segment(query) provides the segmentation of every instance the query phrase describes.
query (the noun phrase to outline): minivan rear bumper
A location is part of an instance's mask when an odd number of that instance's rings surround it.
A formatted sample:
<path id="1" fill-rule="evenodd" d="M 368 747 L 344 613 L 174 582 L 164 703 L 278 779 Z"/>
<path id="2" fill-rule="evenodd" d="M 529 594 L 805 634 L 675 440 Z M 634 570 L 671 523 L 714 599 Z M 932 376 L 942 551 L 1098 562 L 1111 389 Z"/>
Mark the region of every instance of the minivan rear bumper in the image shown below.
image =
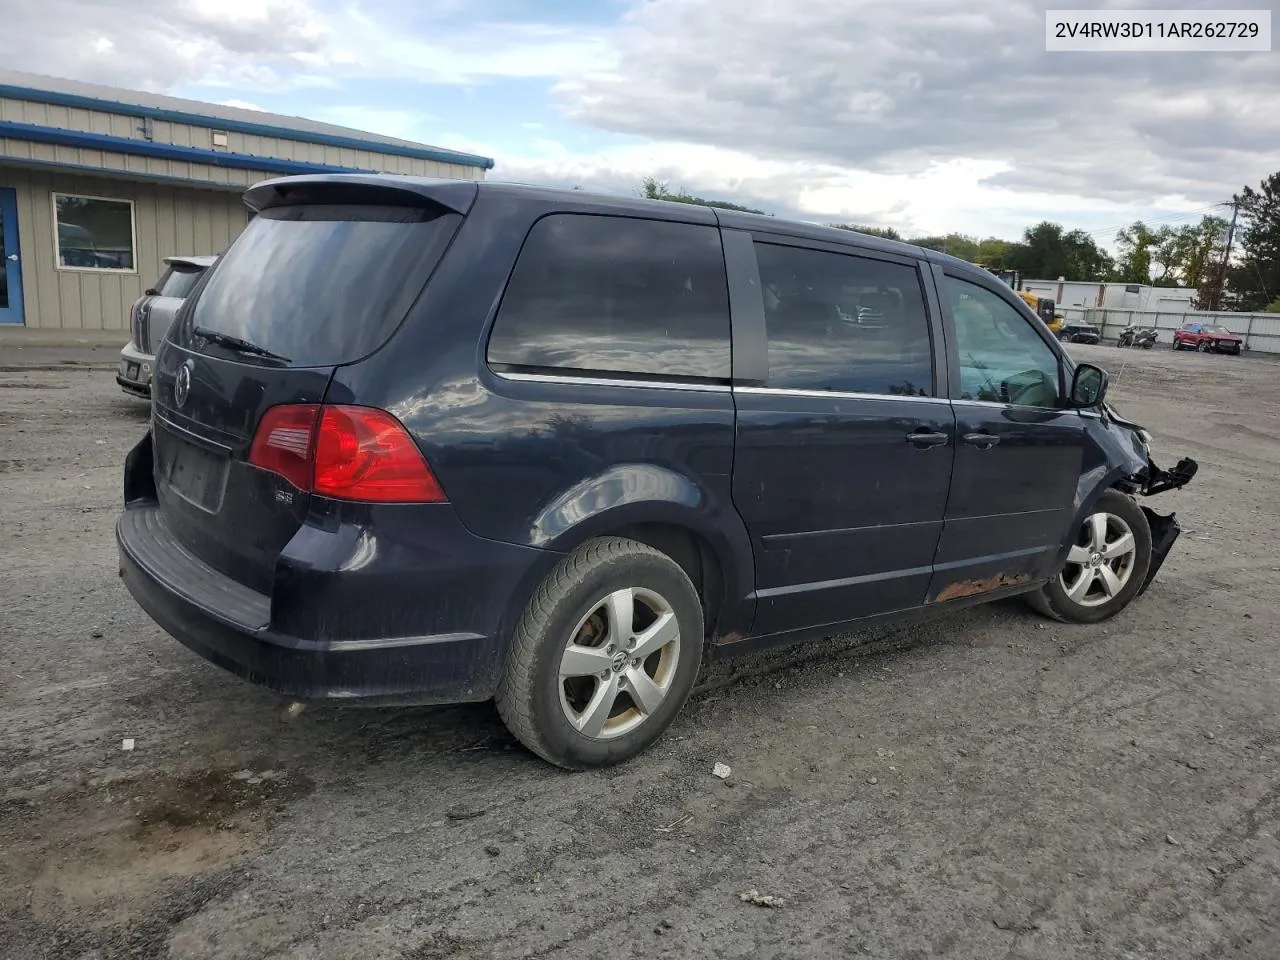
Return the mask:
<path id="1" fill-rule="evenodd" d="M 496 603 L 488 604 L 485 632 L 469 630 L 399 637 L 317 640 L 288 635 L 271 627 L 271 598 L 234 581 L 191 554 L 169 534 L 155 503 L 132 504 L 117 521 L 120 575 L 133 597 L 155 622 L 184 645 L 211 662 L 255 684 L 297 699 L 422 704 L 479 701 L 491 698 L 497 687 L 504 648 L 500 641 L 504 610 Z M 392 612 L 394 619 L 406 624 L 430 602 L 431 584 L 421 584 L 421 589 L 403 598 L 404 610 Z M 514 590 L 509 578 L 496 568 L 489 584 Z M 443 603 L 461 599 L 451 594 Z"/>

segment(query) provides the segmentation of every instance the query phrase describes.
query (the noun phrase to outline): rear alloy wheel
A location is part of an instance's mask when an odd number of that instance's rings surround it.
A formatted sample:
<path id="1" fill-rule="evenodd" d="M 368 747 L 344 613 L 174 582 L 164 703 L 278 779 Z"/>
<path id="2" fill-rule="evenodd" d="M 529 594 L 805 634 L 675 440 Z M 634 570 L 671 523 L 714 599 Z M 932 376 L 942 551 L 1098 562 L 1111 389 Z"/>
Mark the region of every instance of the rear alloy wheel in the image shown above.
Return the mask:
<path id="1" fill-rule="evenodd" d="M 1095 623 L 1109 618 L 1124 609 L 1142 587 L 1151 562 L 1151 534 L 1145 515 L 1131 497 L 1110 489 L 1104 494 L 1078 529 L 1071 545 L 1062 571 L 1039 591 L 1027 597 L 1034 608 L 1055 619 L 1079 623 Z"/>
<path id="2" fill-rule="evenodd" d="M 539 588 L 517 627 L 497 699 L 498 710 L 512 733 L 532 751 L 554 764 L 574 770 L 613 764 L 634 757 L 658 738 L 675 717 L 690 693 L 701 661 L 703 624 L 700 600 L 686 573 L 665 554 L 638 542 L 616 537 L 589 542 L 562 561 Z"/>

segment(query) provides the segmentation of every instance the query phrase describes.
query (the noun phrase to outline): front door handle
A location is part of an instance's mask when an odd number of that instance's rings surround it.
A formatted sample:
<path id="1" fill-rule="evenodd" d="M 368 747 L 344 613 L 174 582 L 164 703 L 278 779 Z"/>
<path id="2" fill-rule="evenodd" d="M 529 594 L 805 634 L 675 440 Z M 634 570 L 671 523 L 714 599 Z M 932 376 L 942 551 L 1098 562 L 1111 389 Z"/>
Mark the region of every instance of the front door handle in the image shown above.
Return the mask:
<path id="1" fill-rule="evenodd" d="M 965 443 L 984 450 L 995 446 L 999 441 L 999 437 L 987 432 L 974 432 L 963 435 L 963 439 Z"/>
<path id="2" fill-rule="evenodd" d="M 947 444 L 950 439 L 949 433 L 923 430 L 918 430 L 907 435 L 906 440 L 918 448 L 923 449 Z"/>
<path id="3" fill-rule="evenodd" d="M 7 255 L 7 259 L 16 263 L 19 259 L 17 253 Z"/>

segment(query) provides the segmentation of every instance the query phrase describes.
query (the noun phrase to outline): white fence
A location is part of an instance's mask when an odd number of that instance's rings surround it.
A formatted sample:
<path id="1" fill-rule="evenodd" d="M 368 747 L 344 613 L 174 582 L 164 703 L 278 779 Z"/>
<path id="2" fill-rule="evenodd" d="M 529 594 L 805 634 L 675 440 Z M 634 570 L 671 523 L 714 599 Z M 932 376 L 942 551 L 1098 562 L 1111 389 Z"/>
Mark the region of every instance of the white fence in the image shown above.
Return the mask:
<path id="1" fill-rule="evenodd" d="M 1167 347 L 1172 345 L 1172 332 L 1186 323 L 1195 322 L 1210 324 L 1220 324 L 1243 338 L 1245 349 L 1263 353 L 1280 353 L 1280 313 L 1199 312 L 1168 312 L 1114 308 L 1063 307 L 1057 308 L 1067 323 L 1087 323 L 1100 327 L 1104 339 L 1116 339 L 1121 331 L 1131 325 L 1159 330 L 1159 343 Z"/>

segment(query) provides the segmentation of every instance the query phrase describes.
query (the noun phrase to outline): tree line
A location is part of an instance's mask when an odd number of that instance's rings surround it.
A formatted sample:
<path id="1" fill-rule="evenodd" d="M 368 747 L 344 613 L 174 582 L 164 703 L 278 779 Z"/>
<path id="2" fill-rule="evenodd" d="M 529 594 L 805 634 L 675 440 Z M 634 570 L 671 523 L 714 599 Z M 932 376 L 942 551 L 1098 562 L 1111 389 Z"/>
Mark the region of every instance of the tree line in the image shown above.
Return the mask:
<path id="1" fill-rule="evenodd" d="M 983 238 L 961 233 L 905 237 L 893 228 L 834 222 L 831 226 L 941 251 L 994 270 L 1013 270 L 1026 277 L 1072 281 L 1115 282 L 1192 287 L 1198 290 L 1197 308 L 1280 312 L 1280 171 L 1264 179 L 1256 190 L 1246 185 L 1226 206 L 1235 208 L 1237 224 L 1234 235 L 1227 217 L 1208 214 L 1195 223 L 1179 225 L 1149 225 L 1140 220 L 1116 231 L 1114 256 L 1099 246 L 1091 233 L 1045 220 L 1026 229 L 1020 239 Z M 730 202 L 706 200 L 649 177 L 642 182 L 642 194 L 648 198 L 696 204 L 753 213 L 764 212 Z M 1227 261 L 1228 243 L 1233 248 Z"/>

